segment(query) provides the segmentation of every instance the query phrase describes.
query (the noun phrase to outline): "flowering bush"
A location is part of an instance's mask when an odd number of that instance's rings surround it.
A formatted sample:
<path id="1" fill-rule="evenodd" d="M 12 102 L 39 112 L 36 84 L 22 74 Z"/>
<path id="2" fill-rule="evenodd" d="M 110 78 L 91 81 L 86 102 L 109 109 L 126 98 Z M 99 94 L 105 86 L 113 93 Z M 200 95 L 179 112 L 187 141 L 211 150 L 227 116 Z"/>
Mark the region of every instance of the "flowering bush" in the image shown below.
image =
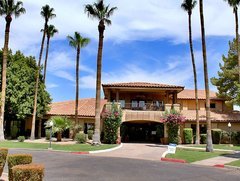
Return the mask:
<path id="1" fill-rule="evenodd" d="M 178 144 L 179 140 L 178 132 L 179 128 L 179 126 L 185 122 L 185 117 L 184 117 L 178 112 L 173 109 L 173 110 L 169 111 L 171 112 L 166 111 L 163 116 L 161 120 L 161 122 L 166 123 L 168 128 L 168 137 L 169 143 L 174 143 Z"/>
<path id="2" fill-rule="evenodd" d="M 102 114 L 102 118 L 104 122 L 104 142 L 110 144 L 116 144 L 117 138 L 118 127 L 119 128 L 121 124 L 122 113 L 120 109 L 120 108 L 117 107 L 117 105 L 113 104 L 110 111 L 105 109 Z"/>

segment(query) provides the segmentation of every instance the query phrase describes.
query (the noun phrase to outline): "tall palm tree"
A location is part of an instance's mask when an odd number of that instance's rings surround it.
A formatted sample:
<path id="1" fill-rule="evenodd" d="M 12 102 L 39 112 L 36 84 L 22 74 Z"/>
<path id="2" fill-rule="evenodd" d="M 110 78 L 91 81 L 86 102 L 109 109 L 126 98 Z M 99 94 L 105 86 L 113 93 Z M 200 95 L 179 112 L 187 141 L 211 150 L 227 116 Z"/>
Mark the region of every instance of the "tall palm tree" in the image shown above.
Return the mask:
<path id="1" fill-rule="evenodd" d="M 52 13 L 54 12 L 54 8 L 50 8 L 50 6 L 48 5 L 44 5 L 46 6 L 43 6 L 40 15 L 45 19 L 43 35 L 41 45 L 38 64 L 38 69 L 36 77 L 35 91 L 34 100 L 33 116 L 32 121 L 31 135 L 30 139 L 34 139 L 35 137 L 35 124 L 36 120 L 37 104 L 38 90 L 39 78 L 41 62 L 43 50 L 45 40 L 46 32 L 48 25 L 48 21 L 53 18 L 56 17 L 56 14 Z"/>
<path id="2" fill-rule="evenodd" d="M 235 16 L 235 26 L 236 42 L 237 51 L 238 59 L 238 66 L 239 80 L 239 84 L 240 82 L 240 59 L 239 44 L 239 35 L 238 30 L 239 32 L 238 16 L 238 7 L 240 3 L 240 0 L 223 0 L 226 1 L 229 5 L 229 6 L 233 8 L 233 12 Z"/>
<path id="3" fill-rule="evenodd" d="M 2 73 L 2 83 L 1 100 L 1 104 L 0 123 L 0 140 L 4 140 L 4 133 L 3 129 L 4 125 L 4 116 L 5 106 L 6 86 L 6 80 L 7 66 L 7 62 L 8 48 L 9 40 L 10 26 L 12 21 L 12 17 L 14 14 L 15 18 L 16 18 L 25 13 L 25 8 L 23 8 L 23 3 L 20 1 L 15 2 L 14 0 L 2 0 L 1 3 L 0 10 L 0 14 L 1 16 L 5 16 L 6 25 L 5 30 L 5 35 L 3 53 Z"/>
<path id="4" fill-rule="evenodd" d="M 209 81 L 208 74 L 207 57 L 206 49 L 205 32 L 204 20 L 203 7 L 203 0 L 199 0 L 199 5 L 200 17 L 201 27 L 202 45 L 203 62 L 204 68 L 204 80 L 205 84 L 206 102 L 206 112 L 207 130 L 207 142 L 206 151 L 208 152 L 212 152 L 213 150 L 212 138 L 211 131 L 211 126 L 210 109 L 210 105 L 209 88 Z"/>
<path id="5" fill-rule="evenodd" d="M 197 1 L 195 0 L 184 0 L 181 6 L 183 10 L 187 12 L 188 13 L 188 17 L 189 33 L 189 42 L 191 55 L 193 70 L 194 77 L 195 93 L 195 97 L 196 115 L 196 139 L 195 143 L 198 144 L 200 144 L 200 137 L 199 122 L 198 99 L 198 92 L 197 79 L 197 75 L 195 61 L 194 53 L 193 49 L 192 34 L 192 28 L 191 19 L 192 11 L 195 7 L 197 5 Z"/>
<path id="6" fill-rule="evenodd" d="M 91 5 L 92 4 L 87 4 L 85 7 L 85 11 L 88 15 L 90 17 L 99 20 L 98 28 L 99 34 L 98 54 L 97 57 L 97 69 L 96 88 L 96 95 L 95 114 L 95 127 L 93 139 L 93 144 L 95 145 L 100 144 L 100 109 L 101 79 L 102 59 L 103 42 L 104 36 L 105 24 L 107 25 L 111 25 L 111 20 L 109 19 L 114 12 L 117 8 L 118 7 L 114 7 L 110 8 L 110 5 L 105 5 L 103 1 L 104 0 L 98 0 L 97 2 Z"/>
<path id="7" fill-rule="evenodd" d="M 53 37 L 57 32 L 58 34 L 58 31 L 55 27 L 54 25 L 49 25 L 47 28 L 46 32 L 47 38 L 47 42 L 46 53 L 45 57 L 44 70 L 43 77 L 43 81 L 45 84 L 46 75 L 47 65 L 48 55 L 50 43 L 50 38 Z"/>
<path id="8" fill-rule="evenodd" d="M 80 33 L 76 32 L 75 32 L 73 37 L 71 36 L 67 36 L 67 37 L 69 41 L 69 45 L 77 50 L 76 61 L 76 89 L 75 106 L 75 125 L 77 124 L 78 116 L 78 106 L 79 90 L 79 68 L 80 54 L 81 48 L 85 47 L 89 44 L 90 40 L 89 38 L 85 38 L 80 35 Z M 74 134 L 75 136 L 75 131 Z"/>

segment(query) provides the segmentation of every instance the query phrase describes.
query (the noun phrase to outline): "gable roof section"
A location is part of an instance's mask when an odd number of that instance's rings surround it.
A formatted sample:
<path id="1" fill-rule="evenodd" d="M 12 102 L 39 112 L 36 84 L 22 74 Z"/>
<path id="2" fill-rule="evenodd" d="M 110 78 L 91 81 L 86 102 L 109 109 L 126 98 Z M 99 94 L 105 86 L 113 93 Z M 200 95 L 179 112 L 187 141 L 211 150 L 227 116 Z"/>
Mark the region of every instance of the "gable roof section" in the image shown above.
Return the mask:
<path id="1" fill-rule="evenodd" d="M 195 99 L 195 90 L 192 90 L 186 89 L 184 90 L 179 93 L 178 92 L 177 98 L 180 99 Z M 207 99 L 206 98 L 205 90 L 198 90 L 198 99 L 203 100 Z M 210 99 L 215 100 L 223 100 L 222 98 L 218 98 L 216 94 L 216 92 L 211 91 L 209 92 L 210 94 Z"/>
<path id="2" fill-rule="evenodd" d="M 182 86 L 172 85 L 162 84 L 156 83 L 140 82 L 129 82 L 127 83 L 116 83 L 106 84 L 102 84 L 103 87 L 121 87 L 136 88 L 185 88 Z"/>
<path id="3" fill-rule="evenodd" d="M 49 115 L 56 115 L 67 116 L 71 116 L 75 115 L 75 102 L 74 100 L 72 101 L 68 101 L 52 103 L 50 106 L 50 111 L 46 114 Z M 84 99 L 80 99 L 79 101 L 78 112 L 78 116 L 81 117 L 95 117 L 95 98 L 88 98 Z M 102 99 L 101 102 L 101 110 L 102 110 L 104 105 L 106 104 L 107 100 Z"/>

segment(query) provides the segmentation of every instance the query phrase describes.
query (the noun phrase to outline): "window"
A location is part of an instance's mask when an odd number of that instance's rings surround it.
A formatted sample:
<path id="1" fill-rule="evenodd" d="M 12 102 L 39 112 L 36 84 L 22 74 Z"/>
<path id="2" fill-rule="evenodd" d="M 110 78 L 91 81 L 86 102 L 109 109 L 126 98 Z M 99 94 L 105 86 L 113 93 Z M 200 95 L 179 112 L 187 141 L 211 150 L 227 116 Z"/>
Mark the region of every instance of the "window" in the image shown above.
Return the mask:
<path id="1" fill-rule="evenodd" d="M 119 100 L 121 108 L 125 108 L 125 100 Z"/>
<path id="2" fill-rule="evenodd" d="M 145 101 L 139 101 L 139 107 L 143 108 L 145 105 Z"/>
<path id="3" fill-rule="evenodd" d="M 138 106 L 138 101 L 134 100 L 132 100 L 132 108 L 137 108 Z"/>
<path id="4" fill-rule="evenodd" d="M 216 103 L 210 103 L 210 108 L 215 109 L 216 107 Z"/>

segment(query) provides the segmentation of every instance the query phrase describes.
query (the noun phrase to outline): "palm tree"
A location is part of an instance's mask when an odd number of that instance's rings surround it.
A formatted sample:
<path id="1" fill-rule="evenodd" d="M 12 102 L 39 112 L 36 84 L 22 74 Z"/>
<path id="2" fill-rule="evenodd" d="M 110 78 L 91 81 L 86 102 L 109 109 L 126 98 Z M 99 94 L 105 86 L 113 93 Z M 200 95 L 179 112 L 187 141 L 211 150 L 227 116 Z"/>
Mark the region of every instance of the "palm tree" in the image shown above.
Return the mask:
<path id="1" fill-rule="evenodd" d="M 184 1 L 181 6 L 183 10 L 187 12 L 188 13 L 188 17 L 189 33 L 189 41 L 191 56 L 193 69 L 194 79 L 195 91 L 195 95 L 196 117 L 196 139 L 195 143 L 198 144 L 200 144 L 200 137 L 199 122 L 198 99 L 198 94 L 197 77 L 195 61 L 194 53 L 193 49 L 192 34 L 192 28 L 191 19 L 192 11 L 195 7 L 197 3 L 197 1 L 195 0 L 184 0 Z"/>
<path id="2" fill-rule="evenodd" d="M 53 37 L 57 32 L 58 34 L 58 31 L 55 27 L 54 25 L 49 25 L 47 28 L 46 32 L 47 38 L 47 42 L 46 53 L 45 57 L 44 70 L 43 77 L 43 81 L 45 84 L 46 74 L 47 65 L 48 55 L 50 43 L 50 38 Z"/>
<path id="3" fill-rule="evenodd" d="M 0 140 L 4 140 L 4 133 L 3 129 L 4 125 L 4 116 L 5 106 L 6 86 L 6 80 L 7 66 L 7 62 L 8 48 L 9 40 L 10 26 L 12 21 L 12 17 L 14 14 L 15 18 L 16 18 L 25 13 L 25 8 L 23 8 L 23 3 L 20 1 L 15 2 L 14 0 L 2 0 L 0 4 L 0 14 L 1 16 L 5 16 L 6 25 L 5 30 L 5 36 L 3 52 L 3 56 L 2 73 L 2 83 L 1 100 L 1 104 L 0 123 Z"/>
<path id="4" fill-rule="evenodd" d="M 80 35 L 80 33 L 76 32 L 75 31 L 74 37 L 71 36 L 67 36 L 67 37 L 69 41 L 69 45 L 76 49 L 77 50 L 76 61 L 76 90 L 75 107 L 75 125 L 77 124 L 78 116 L 78 106 L 79 90 L 79 68 L 80 54 L 81 48 L 85 47 L 89 44 L 90 40 L 89 38 L 85 38 Z M 75 136 L 75 130 L 74 132 L 73 137 Z"/>
<path id="5" fill-rule="evenodd" d="M 229 5 L 229 6 L 233 8 L 233 12 L 235 16 L 235 26 L 236 42 L 237 51 L 238 59 L 238 64 L 239 82 L 240 84 L 240 59 L 239 44 L 239 35 L 238 31 L 239 27 L 238 20 L 238 7 L 240 3 L 240 0 L 223 0 L 226 1 Z"/>
<path id="6" fill-rule="evenodd" d="M 208 152 L 212 152 L 213 150 L 212 138 L 211 131 L 211 127 L 210 110 L 210 106 L 209 89 L 209 80 L 208 75 L 207 58 L 206 49 L 205 32 L 204 22 L 203 5 L 203 0 L 199 0 L 200 3 L 199 4 L 200 17 L 201 27 L 202 45 L 203 62 L 204 66 L 204 80 L 205 84 L 206 102 L 206 112 L 207 130 L 207 140 L 206 151 Z"/>
<path id="7" fill-rule="evenodd" d="M 97 69 L 96 88 L 96 95 L 95 114 L 95 127 L 93 139 L 93 144 L 100 144 L 100 103 L 101 85 L 101 76 L 102 62 L 102 58 L 103 42 L 104 36 L 105 24 L 107 25 L 111 25 L 111 20 L 109 19 L 112 14 L 113 16 L 114 11 L 118 8 L 114 7 L 110 8 L 110 5 L 105 6 L 105 5 L 102 0 L 98 0 L 97 2 L 92 5 L 88 3 L 85 7 L 85 11 L 88 15 L 90 17 L 99 20 L 98 28 L 99 34 L 98 54 L 97 57 Z"/>
<path id="8" fill-rule="evenodd" d="M 35 91 L 34 100 L 33 116 L 32 121 L 31 135 L 30 139 L 34 139 L 35 137 L 35 124 L 36 120 L 37 104 L 38 90 L 39 78 L 41 62 L 43 50 L 45 39 L 49 19 L 56 17 L 56 14 L 52 13 L 54 12 L 54 9 L 49 7 L 49 5 L 44 5 L 46 6 L 43 6 L 40 14 L 45 20 L 43 35 L 41 45 L 38 64 L 38 69 L 36 77 Z M 39 126 L 41 126 L 40 123 Z"/>

